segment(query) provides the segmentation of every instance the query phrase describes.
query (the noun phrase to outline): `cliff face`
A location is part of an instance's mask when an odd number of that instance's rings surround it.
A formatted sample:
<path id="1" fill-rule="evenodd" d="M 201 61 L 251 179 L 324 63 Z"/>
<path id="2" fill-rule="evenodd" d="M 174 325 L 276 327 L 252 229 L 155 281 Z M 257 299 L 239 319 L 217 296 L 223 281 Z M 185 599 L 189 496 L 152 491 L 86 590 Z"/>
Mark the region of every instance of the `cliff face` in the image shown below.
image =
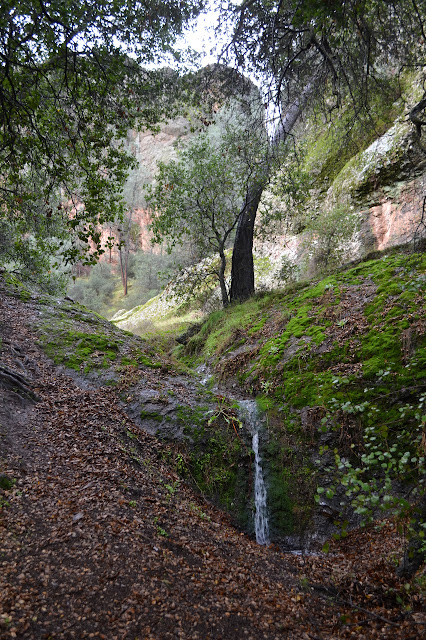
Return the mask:
<path id="1" fill-rule="evenodd" d="M 419 240 L 423 237 L 426 229 L 422 222 L 425 196 L 425 186 L 424 175 L 416 179 L 403 184 L 399 192 L 393 199 L 384 195 L 382 200 L 368 208 L 364 213 L 365 217 L 360 232 L 360 243 L 363 250 L 384 250 L 393 246 Z"/>
<path id="2" fill-rule="evenodd" d="M 311 229 L 307 226 L 301 233 L 284 233 L 277 235 L 273 242 L 257 241 L 256 250 L 261 257 L 268 255 L 271 260 L 270 282 L 272 286 L 279 286 L 283 277 L 282 268 L 283 261 L 304 277 L 312 275 L 318 266 L 333 266 L 359 258 L 373 251 L 380 251 L 412 242 L 417 246 L 426 234 L 425 214 L 426 188 L 426 152 L 417 138 L 412 126 L 401 117 L 381 136 L 376 139 L 365 149 L 351 157 L 332 180 L 317 184 L 304 201 L 302 219 L 307 220 L 318 219 Z M 313 148 L 310 161 L 305 163 L 304 170 L 309 174 L 319 173 L 328 160 L 327 155 L 336 154 L 336 149 L 323 149 L 325 143 L 321 140 L 320 150 Z M 288 203 L 283 205 L 275 195 L 271 201 L 283 210 L 292 225 L 301 212 L 294 213 Z M 332 265 L 321 263 L 320 259 L 327 248 L 331 256 L 338 249 L 338 258 Z M 341 224 L 348 224 L 349 232 L 338 231 Z M 332 211 L 340 211 L 333 224 Z"/>
<path id="3" fill-rule="evenodd" d="M 397 245 L 419 240 L 425 235 L 426 227 L 423 220 L 425 189 L 426 154 L 415 134 L 414 128 L 406 120 L 400 105 L 399 113 L 383 135 L 377 137 L 364 149 L 354 154 L 330 179 L 325 168 L 332 164 L 329 157 L 338 156 L 337 146 L 342 145 L 342 140 L 324 131 L 310 131 L 310 147 L 304 169 L 309 175 L 324 174 L 323 182 L 316 185 L 304 203 L 305 217 L 314 218 L 336 208 L 348 212 L 355 222 L 353 233 L 339 239 L 332 238 L 331 243 L 339 247 L 339 260 L 344 263 L 375 250 L 385 250 Z M 132 215 L 132 225 L 138 229 L 139 246 L 144 250 L 152 250 L 149 222 L 143 187 L 153 181 L 158 161 L 169 161 L 174 155 L 174 143 L 189 134 L 190 122 L 181 116 L 161 126 L 159 133 L 129 131 L 127 139 L 128 150 L 138 159 L 139 167 L 130 175 L 124 194 Z M 257 288 L 268 288 L 281 285 L 286 278 L 282 270 L 283 262 L 287 263 L 302 277 L 311 275 L 317 267 L 320 239 L 317 230 L 294 234 L 275 230 L 273 240 L 258 239 L 254 245 L 258 259 L 269 261 L 269 268 L 257 275 Z M 105 257 L 114 263 L 118 260 L 117 248 Z M 275 206 L 286 209 L 279 197 L 275 196 Z M 119 235 L 112 229 L 107 229 L 105 235 Z M 295 217 L 290 210 L 289 219 Z"/>
<path id="4" fill-rule="evenodd" d="M 399 244 L 404 244 L 423 234 L 425 229 L 421 226 L 425 188 L 426 153 L 422 148 L 412 126 L 401 119 L 397 121 L 384 135 L 378 138 L 366 149 L 352 158 L 337 176 L 327 193 L 326 203 L 346 204 L 352 207 L 360 216 L 361 226 L 358 234 L 359 252 L 367 252 L 371 250 L 383 250 Z"/>
<path id="5" fill-rule="evenodd" d="M 124 190 L 124 195 L 128 208 L 132 213 L 132 226 L 137 232 L 137 246 L 144 251 L 160 252 L 160 247 L 152 247 L 151 240 L 152 235 L 149 230 L 150 214 L 147 209 L 144 194 L 144 187 L 152 182 L 157 169 L 157 162 L 167 162 L 175 156 L 174 145 L 178 140 L 187 136 L 189 131 L 189 121 L 182 116 L 161 125 L 159 132 L 129 130 L 127 137 L 126 144 L 128 151 L 138 160 L 138 166 L 130 175 Z M 118 249 L 116 245 L 105 254 L 103 259 L 115 264 L 119 261 Z M 107 227 L 102 234 L 102 240 L 105 245 L 109 236 L 113 236 L 118 240 L 119 235 L 117 229 Z"/>

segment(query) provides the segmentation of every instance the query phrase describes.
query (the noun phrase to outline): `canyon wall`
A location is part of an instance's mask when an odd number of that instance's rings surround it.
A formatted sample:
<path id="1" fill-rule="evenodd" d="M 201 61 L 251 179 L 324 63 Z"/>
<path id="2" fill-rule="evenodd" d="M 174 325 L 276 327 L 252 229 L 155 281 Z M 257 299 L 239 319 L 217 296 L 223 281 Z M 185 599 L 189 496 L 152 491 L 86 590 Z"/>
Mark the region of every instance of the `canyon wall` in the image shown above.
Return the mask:
<path id="1" fill-rule="evenodd" d="M 145 251 L 160 252 L 161 248 L 150 243 L 152 235 L 149 229 L 150 213 L 147 208 L 144 192 L 144 187 L 152 182 L 157 169 L 157 163 L 161 161 L 166 162 L 173 158 L 175 154 L 174 145 L 178 140 L 187 136 L 189 131 L 189 121 L 182 116 L 161 125 L 158 133 L 132 130 L 128 132 L 126 143 L 127 150 L 138 160 L 138 167 L 130 173 L 124 192 L 128 212 L 132 212 L 132 222 L 134 245 Z M 116 245 L 111 250 L 107 250 L 102 259 L 116 265 L 119 260 L 119 252 Z M 108 236 L 114 236 L 118 241 L 119 233 L 115 227 L 104 228 L 102 235 L 103 245 L 107 242 Z"/>
<path id="2" fill-rule="evenodd" d="M 426 190 L 425 185 L 426 153 L 406 117 L 400 116 L 384 135 L 380 136 L 367 148 L 352 157 L 332 180 L 313 192 L 305 205 L 306 210 L 319 213 L 323 210 L 339 207 L 357 218 L 356 230 L 343 253 L 345 262 L 377 250 L 384 250 L 393 246 L 418 240 L 425 235 L 426 229 L 423 218 Z M 131 173 L 124 194 L 129 207 L 132 211 L 132 223 L 138 231 L 138 244 L 144 251 L 159 251 L 158 247 L 151 247 L 149 227 L 149 217 L 144 196 L 143 186 L 152 182 L 158 161 L 168 161 L 175 155 L 174 143 L 189 134 L 190 122 L 181 116 L 161 126 L 159 133 L 129 131 L 127 138 L 128 150 L 138 159 L 139 167 Z M 307 248 L 309 244 L 306 233 L 292 234 L 276 230 L 272 240 L 258 239 L 255 243 L 255 252 L 260 260 L 268 259 L 270 264 L 269 273 L 258 274 L 257 287 L 264 288 L 281 284 L 283 260 L 295 266 L 300 271 L 312 276 L 312 256 Z M 116 263 L 118 259 L 118 252 L 116 248 L 107 253 L 103 259 Z M 119 235 L 112 229 L 106 229 L 104 240 L 109 235 Z M 326 162 L 327 148 L 318 162 Z"/>

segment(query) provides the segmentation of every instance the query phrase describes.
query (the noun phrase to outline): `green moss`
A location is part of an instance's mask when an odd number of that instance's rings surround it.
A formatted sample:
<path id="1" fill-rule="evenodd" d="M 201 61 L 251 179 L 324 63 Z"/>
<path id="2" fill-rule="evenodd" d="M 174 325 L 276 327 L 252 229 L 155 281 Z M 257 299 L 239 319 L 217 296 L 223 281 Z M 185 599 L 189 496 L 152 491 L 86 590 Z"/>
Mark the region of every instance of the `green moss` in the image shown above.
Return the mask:
<path id="1" fill-rule="evenodd" d="M 248 448 L 239 432 L 236 415 L 233 408 L 220 402 L 216 411 L 212 416 L 211 406 L 180 406 L 175 414 L 179 423 L 183 426 L 183 431 L 186 438 L 180 446 L 180 453 L 177 459 L 176 470 L 184 477 L 194 483 L 195 487 L 229 513 L 242 528 L 250 528 L 251 515 L 248 508 L 250 493 L 251 461 Z"/>
<path id="2" fill-rule="evenodd" d="M 249 518 L 247 511 L 247 505 L 249 501 L 249 471 L 246 464 L 242 464 L 242 459 L 245 453 L 241 442 L 234 433 L 216 425 L 211 427 L 203 433 L 203 437 L 197 440 L 190 451 L 189 458 L 189 471 L 199 489 L 232 515 L 240 526 L 247 527 Z"/>
<path id="3" fill-rule="evenodd" d="M 331 181 L 335 179 L 351 158 L 358 155 L 380 136 L 384 134 L 394 122 L 396 117 L 403 114 L 404 108 L 403 100 L 397 101 L 401 94 L 399 83 L 390 78 L 387 83 L 383 83 L 381 90 L 376 92 L 369 112 L 361 113 L 355 118 L 350 107 L 339 112 L 339 117 L 333 122 L 333 126 L 324 128 L 323 132 L 318 132 L 318 127 L 316 122 L 307 145 L 308 152 L 304 164 L 304 170 L 313 175 L 315 184 L 321 187 L 329 187 Z"/>
<path id="4" fill-rule="evenodd" d="M 426 383 L 426 336 L 422 330 L 426 310 L 422 294 L 426 280 L 426 259 L 424 254 L 405 254 L 397 250 L 369 259 L 311 285 L 284 291 L 263 301 L 256 300 L 213 314 L 207 319 L 198 337 L 199 356 L 218 362 L 221 376 L 235 375 L 236 369 L 242 385 L 258 399 L 259 406 L 268 413 L 270 446 L 265 452 L 265 463 L 268 469 L 269 505 L 276 533 L 295 531 L 301 522 L 309 519 L 318 476 L 312 465 L 312 453 L 324 429 L 330 430 L 335 446 L 351 456 L 351 444 L 359 445 L 365 427 L 386 431 L 395 438 L 402 427 L 408 431 L 416 426 L 415 407 L 420 393 Z M 232 353 L 243 339 L 252 341 L 253 349 L 244 360 L 233 359 Z M 232 466 L 228 476 L 223 476 L 223 486 L 237 486 Z M 204 470 L 212 463 L 210 457 L 202 459 Z M 200 439 L 208 438 L 208 430 L 200 432 Z M 228 354 L 225 361 L 220 358 L 226 348 Z M 230 504 L 231 498 L 223 498 L 223 504 Z"/>
<path id="5" fill-rule="evenodd" d="M 185 434 L 190 436 L 195 441 L 199 441 L 204 435 L 206 426 L 208 419 L 209 407 L 197 406 L 196 407 L 180 405 L 175 412 L 175 416 L 177 423 L 183 426 L 183 430 Z"/>
<path id="6" fill-rule="evenodd" d="M 336 276 L 330 276 L 325 278 L 316 284 L 310 287 L 305 289 L 305 292 L 299 295 L 296 302 L 300 303 L 306 300 L 311 300 L 323 296 L 326 291 L 330 289 L 336 294 L 337 292 L 335 288 L 338 282 Z"/>
<path id="7" fill-rule="evenodd" d="M 0 488 L 6 491 L 10 490 L 14 487 L 16 483 L 16 479 L 3 474 L 0 474 Z"/>
<path id="8" fill-rule="evenodd" d="M 281 535 L 288 535 L 294 533 L 293 508 L 294 506 L 290 496 L 291 494 L 291 489 L 288 478 L 288 472 L 284 469 L 276 469 L 269 474 L 268 479 L 268 507 L 272 525 L 275 531 Z"/>
<path id="9" fill-rule="evenodd" d="M 14 292 L 15 296 L 24 302 L 30 301 L 31 297 L 31 293 L 29 289 L 13 274 L 6 271 L 2 276 L 6 285 Z"/>
<path id="10" fill-rule="evenodd" d="M 185 353 L 191 355 L 203 353 L 204 358 L 219 355 L 231 345 L 235 348 L 235 339 L 243 343 L 242 333 L 253 332 L 252 324 L 261 326 L 263 321 L 262 316 L 263 310 L 272 304 L 271 296 L 264 296 L 260 297 L 256 296 L 248 301 L 243 305 L 232 305 L 226 309 L 211 313 L 201 327 L 199 332 L 189 340 L 186 346 Z"/>
<path id="11" fill-rule="evenodd" d="M 138 350 L 135 354 L 138 363 L 147 367 L 157 369 L 157 368 L 161 368 L 162 364 L 158 362 L 153 361 L 148 355 L 144 353 L 140 350 Z"/>
<path id="12" fill-rule="evenodd" d="M 160 414 L 156 412 L 152 412 L 144 410 L 140 412 L 140 416 L 141 420 L 154 420 L 158 422 L 162 422 L 164 417 Z"/>
<path id="13" fill-rule="evenodd" d="M 274 408 L 275 404 L 273 400 L 265 395 L 260 395 L 256 397 L 256 402 L 258 410 L 261 413 L 265 413 L 265 412 Z"/>
<path id="14" fill-rule="evenodd" d="M 135 367 L 138 365 L 138 361 L 136 359 L 128 357 L 129 356 L 124 356 L 121 358 L 120 367 L 119 366 L 120 371 L 123 367 L 131 366 Z"/>
<path id="15" fill-rule="evenodd" d="M 79 371 L 82 369 L 87 373 L 93 368 L 107 368 L 110 362 L 115 360 L 118 356 L 119 348 L 123 341 L 112 338 L 106 334 L 87 333 L 73 330 L 59 332 L 58 336 L 53 342 L 48 339 L 49 331 L 48 329 L 42 340 L 45 352 L 53 359 L 56 364 L 63 364 L 69 368 Z"/>

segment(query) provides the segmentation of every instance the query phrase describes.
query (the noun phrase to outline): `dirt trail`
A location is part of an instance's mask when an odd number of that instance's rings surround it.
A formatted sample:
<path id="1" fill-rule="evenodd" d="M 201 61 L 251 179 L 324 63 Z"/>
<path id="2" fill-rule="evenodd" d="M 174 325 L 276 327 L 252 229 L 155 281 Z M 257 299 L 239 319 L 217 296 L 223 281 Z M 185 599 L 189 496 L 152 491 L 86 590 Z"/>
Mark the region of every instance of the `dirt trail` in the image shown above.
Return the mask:
<path id="1" fill-rule="evenodd" d="M 278 548 L 263 548 L 233 528 L 226 517 L 186 486 L 162 460 L 163 447 L 124 415 L 111 388 L 81 389 L 43 356 L 32 328 L 38 305 L 8 296 L 0 292 L 0 365 L 23 383 L 17 394 L 9 383 L 0 386 L 0 568 L 0 639 L 19 638 L 27 640 L 82 638 L 127 639 L 256 639 L 420 638 L 424 629 L 420 597 L 414 586 L 405 598 L 405 612 L 396 599 L 402 588 L 395 577 L 392 557 L 400 552 L 400 541 L 390 525 L 381 532 L 353 533 L 345 543 L 335 544 L 332 555 L 305 559 L 281 553 Z"/>

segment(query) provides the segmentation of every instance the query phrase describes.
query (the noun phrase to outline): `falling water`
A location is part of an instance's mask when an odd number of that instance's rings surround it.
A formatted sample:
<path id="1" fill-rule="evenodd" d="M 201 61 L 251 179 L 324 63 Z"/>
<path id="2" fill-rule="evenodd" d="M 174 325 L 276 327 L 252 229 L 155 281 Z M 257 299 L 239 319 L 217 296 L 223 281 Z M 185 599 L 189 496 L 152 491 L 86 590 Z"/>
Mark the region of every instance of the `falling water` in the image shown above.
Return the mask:
<path id="1" fill-rule="evenodd" d="M 259 452 L 259 422 L 256 405 L 255 401 L 244 401 L 240 403 L 246 423 L 252 434 L 252 446 L 255 456 L 255 476 L 254 489 L 255 511 L 254 521 L 256 540 L 258 544 L 265 545 L 269 543 L 269 529 L 267 509 L 267 493 L 263 475 L 262 462 Z"/>
<path id="2" fill-rule="evenodd" d="M 267 494 L 263 474 L 259 452 L 259 435 L 257 430 L 253 435 L 252 445 L 255 456 L 255 528 L 256 540 L 258 543 L 264 545 L 269 543 L 269 527 L 267 513 Z"/>

